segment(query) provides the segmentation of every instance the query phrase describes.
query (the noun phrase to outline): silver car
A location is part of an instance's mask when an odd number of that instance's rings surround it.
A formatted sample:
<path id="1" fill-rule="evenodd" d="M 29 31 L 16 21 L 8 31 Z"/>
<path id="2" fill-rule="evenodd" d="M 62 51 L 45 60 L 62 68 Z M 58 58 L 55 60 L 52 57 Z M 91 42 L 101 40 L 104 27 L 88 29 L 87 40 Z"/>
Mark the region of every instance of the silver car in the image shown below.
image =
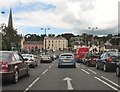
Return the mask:
<path id="1" fill-rule="evenodd" d="M 70 53 L 63 53 L 59 56 L 58 67 L 59 68 L 61 68 L 63 66 L 72 66 L 74 69 L 76 66 L 76 62 L 74 56 L 74 54 Z"/>
<path id="2" fill-rule="evenodd" d="M 47 62 L 52 63 L 52 58 L 48 55 L 44 54 L 46 55 L 42 55 L 41 58 L 41 63 Z"/>
<path id="3" fill-rule="evenodd" d="M 37 63 L 38 63 L 35 55 L 31 54 L 22 54 L 22 55 L 25 60 L 25 62 L 27 62 L 29 66 L 29 67 L 33 67 L 33 68 L 37 67 Z"/>

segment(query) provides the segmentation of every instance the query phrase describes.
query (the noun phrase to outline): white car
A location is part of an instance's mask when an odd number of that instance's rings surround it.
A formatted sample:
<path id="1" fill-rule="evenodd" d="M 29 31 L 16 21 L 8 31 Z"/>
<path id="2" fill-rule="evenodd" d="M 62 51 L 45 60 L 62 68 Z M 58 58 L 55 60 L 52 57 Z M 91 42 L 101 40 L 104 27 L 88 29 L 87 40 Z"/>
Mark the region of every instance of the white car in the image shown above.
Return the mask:
<path id="1" fill-rule="evenodd" d="M 35 67 L 33 68 L 37 67 L 37 62 L 36 55 L 30 54 L 22 54 L 22 55 L 25 60 L 25 62 L 27 62 L 30 68 L 31 67 Z"/>

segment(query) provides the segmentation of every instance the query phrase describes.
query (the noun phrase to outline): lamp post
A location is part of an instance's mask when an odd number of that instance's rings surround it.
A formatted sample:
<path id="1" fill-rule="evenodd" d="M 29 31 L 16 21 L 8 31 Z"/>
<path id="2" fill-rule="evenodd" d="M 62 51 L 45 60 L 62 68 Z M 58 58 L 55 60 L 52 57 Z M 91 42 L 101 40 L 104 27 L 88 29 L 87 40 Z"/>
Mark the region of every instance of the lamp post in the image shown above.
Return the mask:
<path id="1" fill-rule="evenodd" d="M 46 35 L 47 37 L 46 32 L 48 30 L 50 30 L 50 28 L 42 28 L 40 29 L 45 31 L 45 35 L 44 40 L 45 40 L 44 43 L 45 55 L 46 53 Z"/>
<path id="2" fill-rule="evenodd" d="M 93 27 L 89 27 L 87 28 L 92 30 L 92 47 L 94 44 L 94 31 L 98 29 L 98 27 L 95 27 L 91 28 Z"/>

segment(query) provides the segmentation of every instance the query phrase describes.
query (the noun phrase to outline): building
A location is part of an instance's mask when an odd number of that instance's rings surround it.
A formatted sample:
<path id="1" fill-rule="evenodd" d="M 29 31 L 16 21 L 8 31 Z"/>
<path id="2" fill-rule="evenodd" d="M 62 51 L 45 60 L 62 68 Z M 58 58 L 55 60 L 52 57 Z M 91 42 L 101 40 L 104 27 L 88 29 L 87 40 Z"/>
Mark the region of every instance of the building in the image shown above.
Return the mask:
<path id="1" fill-rule="evenodd" d="M 67 40 L 63 37 L 45 37 L 44 40 L 44 49 L 56 51 L 57 50 L 64 50 L 68 49 L 68 40 Z"/>
<path id="2" fill-rule="evenodd" d="M 24 41 L 23 44 L 23 49 L 33 50 L 31 49 L 35 50 L 38 50 L 39 48 L 39 50 L 43 48 L 43 42 L 41 41 Z"/>

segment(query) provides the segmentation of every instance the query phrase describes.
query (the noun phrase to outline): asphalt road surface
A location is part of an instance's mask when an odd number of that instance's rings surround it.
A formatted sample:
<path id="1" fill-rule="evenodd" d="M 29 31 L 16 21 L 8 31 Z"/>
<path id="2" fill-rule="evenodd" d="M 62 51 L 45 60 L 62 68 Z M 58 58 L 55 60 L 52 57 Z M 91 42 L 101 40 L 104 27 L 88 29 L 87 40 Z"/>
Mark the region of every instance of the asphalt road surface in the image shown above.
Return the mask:
<path id="1" fill-rule="evenodd" d="M 114 72 L 105 72 L 101 70 L 98 70 L 94 67 L 87 67 L 84 65 L 80 63 L 77 63 L 76 68 L 57 68 L 58 60 L 56 60 L 51 63 L 40 63 L 38 67 L 34 68 L 31 68 L 30 75 L 31 76 L 27 77 L 20 78 L 18 83 L 17 84 L 5 83 L 2 84 L 2 90 L 14 90 L 12 91 L 18 90 L 18 91 L 20 90 L 24 92 L 26 92 L 32 90 L 99 90 L 104 92 L 105 90 L 110 91 L 119 91 L 120 85 L 119 87 L 119 82 L 120 78 L 118 78 Z"/>

